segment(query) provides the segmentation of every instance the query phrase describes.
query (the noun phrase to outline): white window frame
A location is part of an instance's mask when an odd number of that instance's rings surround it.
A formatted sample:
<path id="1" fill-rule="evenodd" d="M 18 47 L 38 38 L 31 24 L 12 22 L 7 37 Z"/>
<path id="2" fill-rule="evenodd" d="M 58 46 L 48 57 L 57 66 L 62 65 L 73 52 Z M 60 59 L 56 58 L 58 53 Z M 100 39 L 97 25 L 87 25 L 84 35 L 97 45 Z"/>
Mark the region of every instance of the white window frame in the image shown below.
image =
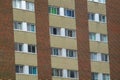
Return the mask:
<path id="1" fill-rule="evenodd" d="M 21 74 L 25 73 L 24 72 L 24 65 L 17 65 L 16 66 L 16 73 Z M 18 66 L 18 73 L 17 70 L 17 66 Z"/>
<path id="2" fill-rule="evenodd" d="M 36 53 L 36 46 L 32 44 L 28 44 L 28 53 Z M 34 51 L 33 49 L 34 47 Z"/>
<path id="3" fill-rule="evenodd" d="M 75 11 L 74 10 L 65 8 L 64 11 L 64 16 L 68 17 L 75 18 Z M 71 14 L 71 15 L 68 14 L 68 10 Z"/>
<path id="4" fill-rule="evenodd" d="M 52 76 L 57 77 L 63 77 L 63 69 L 60 69 L 52 68 Z"/>
<path id="5" fill-rule="evenodd" d="M 89 35 L 89 39 L 92 41 L 96 41 L 96 33 L 92 32 L 90 32 Z"/>
<path id="6" fill-rule="evenodd" d="M 74 70 L 67 70 L 67 77 L 70 78 L 76 78 L 74 79 L 78 78 L 78 72 Z"/>
<path id="7" fill-rule="evenodd" d="M 27 23 L 27 31 L 30 32 L 36 32 L 35 24 L 31 23 Z"/>
<path id="8" fill-rule="evenodd" d="M 65 29 L 65 36 L 67 37 L 76 38 L 76 31 L 75 30 Z"/>
<path id="9" fill-rule="evenodd" d="M 15 51 L 22 51 L 23 52 L 24 51 L 23 47 L 24 49 L 23 44 L 24 43 L 15 43 Z M 20 49 L 20 47 L 21 47 L 21 48 Z"/>
<path id="10" fill-rule="evenodd" d="M 66 57 L 73 58 L 77 58 L 77 51 L 75 50 L 66 49 Z"/>
<path id="11" fill-rule="evenodd" d="M 59 35 L 60 37 L 61 33 L 61 29 L 58 27 L 50 27 L 50 34 L 53 35 Z"/>
<path id="12" fill-rule="evenodd" d="M 51 50 L 52 50 L 52 54 L 50 55 L 57 56 L 62 56 L 62 50 L 63 49 L 59 48 L 52 47 Z"/>
<path id="13" fill-rule="evenodd" d="M 22 30 L 22 26 L 23 28 L 22 22 L 18 21 L 14 21 L 14 30 Z"/>
<path id="14" fill-rule="evenodd" d="M 33 11 L 35 11 L 34 3 L 32 2 L 26 2 L 26 10 Z"/>
<path id="15" fill-rule="evenodd" d="M 37 74 L 37 67 L 35 66 L 29 66 L 29 74 L 33 75 L 38 75 Z M 36 72 L 35 74 L 34 73 L 33 69 L 35 68 Z M 32 69 L 32 73 L 31 71 Z"/>
<path id="16" fill-rule="evenodd" d="M 22 0 L 13 0 L 13 8 L 21 8 L 22 6 Z"/>

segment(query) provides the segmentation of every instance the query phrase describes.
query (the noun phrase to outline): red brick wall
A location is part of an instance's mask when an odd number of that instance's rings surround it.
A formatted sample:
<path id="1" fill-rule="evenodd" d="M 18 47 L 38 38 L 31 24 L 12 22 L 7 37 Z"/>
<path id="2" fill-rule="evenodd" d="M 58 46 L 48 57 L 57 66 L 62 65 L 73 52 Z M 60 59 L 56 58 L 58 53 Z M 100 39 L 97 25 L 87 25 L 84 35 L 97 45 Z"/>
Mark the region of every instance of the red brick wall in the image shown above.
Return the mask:
<path id="1" fill-rule="evenodd" d="M 107 5 L 106 3 L 107 7 L 107 19 L 108 23 L 107 21 L 108 32 L 108 36 L 109 38 L 108 37 L 109 41 L 108 42 L 109 46 L 110 60 L 110 68 L 111 80 L 120 80 L 120 1 L 118 0 L 107 0 Z"/>
<path id="2" fill-rule="evenodd" d="M 87 15 L 88 17 L 87 6 L 87 0 L 75 0 L 75 4 L 76 12 L 75 10 L 76 14 L 76 22 L 77 36 L 77 40 L 78 54 L 78 61 L 79 75 L 79 80 L 91 80 L 91 71 L 90 60 L 89 41 L 89 37 L 88 24 L 88 20 Z"/>
<path id="3" fill-rule="evenodd" d="M 38 76 L 39 80 L 50 80 L 52 79 L 51 70 L 51 55 L 50 50 L 51 52 L 50 47 L 50 43 L 49 28 L 49 22 L 48 7 L 48 0 L 35 0 L 35 4 L 36 4 L 35 8 L 36 12 L 35 15 L 36 13 L 36 25 L 37 33 L 36 31 L 37 39 L 37 50 L 38 52 L 37 51 L 38 58 L 37 56 L 38 60 Z"/>
<path id="4" fill-rule="evenodd" d="M 0 0 L 0 79 L 6 80 L 10 79 L 15 80 L 15 64 L 14 49 L 14 39 L 13 24 L 13 17 L 12 4 L 12 0 Z"/>

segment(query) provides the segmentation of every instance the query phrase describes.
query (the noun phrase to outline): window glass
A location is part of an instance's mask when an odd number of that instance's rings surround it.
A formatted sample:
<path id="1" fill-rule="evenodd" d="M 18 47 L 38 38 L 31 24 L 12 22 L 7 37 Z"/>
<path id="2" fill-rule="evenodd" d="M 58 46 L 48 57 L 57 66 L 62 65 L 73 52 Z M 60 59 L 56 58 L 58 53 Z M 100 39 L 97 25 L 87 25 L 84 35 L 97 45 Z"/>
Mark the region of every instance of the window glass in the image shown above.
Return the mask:
<path id="1" fill-rule="evenodd" d="M 62 77 L 63 73 L 62 69 L 57 69 L 53 68 L 52 71 L 52 76 L 55 76 Z"/>
<path id="2" fill-rule="evenodd" d="M 59 14 L 59 8 L 54 6 L 49 6 L 49 13 L 54 14 L 60 15 Z"/>
<path id="3" fill-rule="evenodd" d="M 70 17 L 75 17 L 75 11 L 73 10 L 68 9 L 64 9 L 64 15 Z"/>
<path id="4" fill-rule="evenodd" d="M 37 68 L 34 66 L 29 66 L 29 74 L 37 74 Z"/>

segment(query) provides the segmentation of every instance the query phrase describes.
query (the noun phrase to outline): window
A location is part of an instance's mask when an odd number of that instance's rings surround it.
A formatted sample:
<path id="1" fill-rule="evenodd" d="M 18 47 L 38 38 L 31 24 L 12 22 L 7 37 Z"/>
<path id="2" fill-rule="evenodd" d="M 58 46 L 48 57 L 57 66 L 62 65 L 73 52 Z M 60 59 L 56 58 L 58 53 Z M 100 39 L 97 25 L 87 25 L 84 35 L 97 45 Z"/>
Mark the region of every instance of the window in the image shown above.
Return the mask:
<path id="1" fill-rule="evenodd" d="M 35 32 L 35 25 L 30 23 L 28 23 L 27 26 L 27 31 L 34 32 Z"/>
<path id="2" fill-rule="evenodd" d="M 101 60 L 104 61 L 109 61 L 109 57 L 108 54 L 101 54 Z"/>
<path id="3" fill-rule="evenodd" d="M 100 3 L 106 3 L 106 0 L 99 0 Z"/>
<path id="4" fill-rule="evenodd" d="M 107 42 L 108 40 L 107 39 L 107 35 L 103 34 L 100 34 L 100 40 L 103 42 Z"/>
<path id="5" fill-rule="evenodd" d="M 30 45 L 29 43 L 28 48 L 28 52 L 35 53 L 36 52 L 36 48 L 35 45 Z"/>
<path id="6" fill-rule="evenodd" d="M 60 35 L 60 28 L 50 27 L 50 33 L 54 35 Z"/>
<path id="7" fill-rule="evenodd" d="M 21 4 L 22 0 L 13 0 L 13 7 L 16 8 L 21 8 Z"/>
<path id="8" fill-rule="evenodd" d="M 23 73 L 24 69 L 24 66 L 22 65 L 16 65 L 16 73 Z"/>
<path id="9" fill-rule="evenodd" d="M 95 14 L 93 13 L 89 13 L 88 15 L 88 19 L 94 21 L 95 19 Z"/>
<path id="10" fill-rule="evenodd" d="M 89 39 L 92 41 L 96 41 L 96 33 L 90 33 L 89 35 Z"/>
<path id="11" fill-rule="evenodd" d="M 22 30 L 22 22 L 14 22 L 14 29 L 17 30 Z"/>
<path id="12" fill-rule="evenodd" d="M 65 29 L 65 36 L 72 37 L 76 37 L 76 33 L 75 30 L 73 30 Z"/>
<path id="13" fill-rule="evenodd" d="M 55 76 L 62 77 L 63 73 L 62 75 L 63 72 L 62 69 L 57 69 L 53 68 L 52 71 L 52 76 Z"/>
<path id="14" fill-rule="evenodd" d="M 37 73 L 37 68 L 34 66 L 29 66 L 29 74 L 33 74 L 36 75 Z"/>
<path id="15" fill-rule="evenodd" d="M 70 78 L 78 78 L 78 72 L 73 70 L 68 70 L 67 73 L 67 77 Z"/>
<path id="16" fill-rule="evenodd" d="M 91 55 L 91 60 L 93 61 L 97 61 L 97 53 L 92 52 Z"/>
<path id="17" fill-rule="evenodd" d="M 34 3 L 30 2 L 26 2 L 26 9 L 30 11 L 34 11 Z"/>
<path id="18" fill-rule="evenodd" d="M 67 49 L 66 52 L 66 56 L 69 57 L 73 58 L 77 58 L 77 54 L 76 50 L 71 50 Z"/>
<path id="19" fill-rule="evenodd" d="M 92 80 L 98 80 L 98 73 L 92 73 Z"/>
<path id="20" fill-rule="evenodd" d="M 99 21 L 105 23 L 106 23 L 106 16 L 104 15 L 99 14 Z"/>
<path id="21" fill-rule="evenodd" d="M 64 9 L 64 15 L 70 17 L 75 17 L 75 13 L 74 10 L 66 9 Z"/>
<path id="22" fill-rule="evenodd" d="M 23 44 L 21 43 L 15 43 L 15 50 L 18 51 L 23 51 Z"/>
<path id="23" fill-rule="evenodd" d="M 110 80 L 110 75 L 108 74 L 103 74 L 103 80 Z"/>
<path id="24" fill-rule="evenodd" d="M 59 14 L 59 8 L 54 6 L 49 6 L 49 13 L 54 14 L 60 15 Z"/>
<path id="25" fill-rule="evenodd" d="M 60 48 L 52 48 L 52 55 L 57 55 L 55 56 L 60 55 L 58 56 L 62 55 L 61 50 Z"/>

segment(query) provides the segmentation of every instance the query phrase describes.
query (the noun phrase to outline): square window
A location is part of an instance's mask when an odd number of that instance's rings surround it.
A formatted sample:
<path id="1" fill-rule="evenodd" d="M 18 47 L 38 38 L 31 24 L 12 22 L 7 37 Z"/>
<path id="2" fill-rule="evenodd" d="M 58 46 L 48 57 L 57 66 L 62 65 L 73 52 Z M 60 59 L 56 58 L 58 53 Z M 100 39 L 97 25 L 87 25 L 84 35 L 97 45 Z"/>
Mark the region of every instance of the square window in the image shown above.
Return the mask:
<path id="1" fill-rule="evenodd" d="M 69 57 L 73 58 L 77 58 L 77 51 L 75 50 L 71 50 L 67 49 L 66 52 L 66 56 Z"/>
<path id="2" fill-rule="evenodd" d="M 36 46 L 34 45 L 30 45 L 29 43 L 28 48 L 28 52 L 35 53 L 36 51 Z"/>
<path id="3" fill-rule="evenodd" d="M 110 75 L 108 74 L 103 74 L 103 80 L 110 80 Z"/>
<path id="4" fill-rule="evenodd" d="M 95 19 L 95 14 L 93 13 L 89 13 L 88 15 L 88 19 L 94 21 Z"/>
<path id="5" fill-rule="evenodd" d="M 70 78 L 78 78 L 78 72 L 73 70 L 68 70 L 67 73 L 67 77 Z"/>
<path id="6" fill-rule="evenodd" d="M 34 11 L 34 3 L 32 2 L 26 2 L 26 9 L 30 11 Z"/>
<path id="7" fill-rule="evenodd" d="M 27 31 L 31 32 L 35 32 L 35 25 L 31 23 L 28 23 L 27 26 Z"/>
<path id="8" fill-rule="evenodd" d="M 16 73 L 23 73 L 24 71 L 24 66 L 22 65 L 16 65 Z"/>
<path id="9" fill-rule="evenodd" d="M 89 35 L 89 39 L 92 41 L 96 41 L 96 33 L 90 33 Z"/>
<path id="10" fill-rule="evenodd" d="M 15 50 L 18 51 L 23 51 L 23 43 L 15 43 Z"/>
<path id="11" fill-rule="evenodd" d="M 29 74 L 32 74 L 36 75 L 37 73 L 37 67 L 33 66 L 29 66 Z"/>
<path id="12" fill-rule="evenodd" d="M 49 6 L 49 13 L 54 14 L 60 15 L 59 14 L 59 8 L 54 6 Z"/>
<path id="13" fill-rule="evenodd" d="M 93 61 L 97 61 L 97 57 L 98 59 L 97 54 L 97 53 L 92 52 L 91 55 L 91 60 Z"/>
<path id="14" fill-rule="evenodd" d="M 14 29 L 17 30 L 22 30 L 22 22 L 19 22 L 15 21 L 14 24 Z"/>
<path id="15" fill-rule="evenodd" d="M 73 30 L 65 29 L 65 36 L 70 37 L 74 37 L 75 38 L 76 37 L 76 33 L 75 30 Z"/>
<path id="16" fill-rule="evenodd" d="M 109 61 L 109 57 L 108 54 L 101 54 L 101 60 L 103 61 L 107 61 L 105 62 Z"/>
<path id="17" fill-rule="evenodd" d="M 21 8 L 21 6 L 22 0 L 13 0 L 13 8 Z"/>
<path id="18" fill-rule="evenodd" d="M 96 72 L 92 73 L 92 80 L 98 80 L 98 73 L 94 73 Z"/>
<path id="19" fill-rule="evenodd" d="M 59 48 L 52 48 L 52 55 L 61 56 L 62 54 L 61 49 Z"/>
<path id="20" fill-rule="evenodd" d="M 60 28 L 52 27 L 50 27 L 50 34 L 56 35 L 60 35 Z"/>
<path id="21" fill-rule="evenodd" d="M 52 71 L 52 76 L 56 76 L 61 77 L 63 76 L 63 72 L 62 69 L 57 69 L 53 68 Z"/>
<path id="22" fill-rule="evenodd" d="M 73 10 L 68 9 L 64 9 L 64 15 L 68 17 L 75 17 L 75 11 Z"/>
<path id="23" fill-rule="evenodd" d="M 107 35 L 103 34 L 100 34 L 100 40 L 103 42 L 108 42 Z"/>

